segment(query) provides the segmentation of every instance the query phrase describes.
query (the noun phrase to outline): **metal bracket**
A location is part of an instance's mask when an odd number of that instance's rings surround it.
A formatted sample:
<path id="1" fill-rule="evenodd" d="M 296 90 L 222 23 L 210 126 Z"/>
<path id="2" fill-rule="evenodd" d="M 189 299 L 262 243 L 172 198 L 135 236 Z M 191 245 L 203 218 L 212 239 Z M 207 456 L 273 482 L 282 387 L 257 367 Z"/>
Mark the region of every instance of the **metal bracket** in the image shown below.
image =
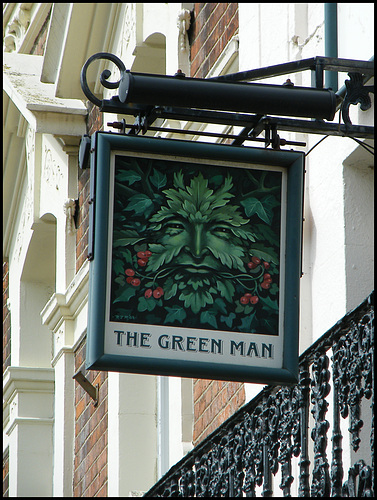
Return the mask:
<path id="1" fill-rule="evenodd" d="M 196 98 L 186 98 L 191 92 L 186 91 L 182 94 L 182 85 L 189 81 L 188 89 L 192 89 L 191 85 L 202 85 L 198 79 L 188 78 L 182 73 L 178 72 L 172 77 L 161 75 L 132 74 L 118 57 L 109 53 L 98 53 L 88 58 L 81 71 L 81 86 L 85 96 L 103 112 L 115 113 L 122 115 L 133 115 L 135 119 L 133 125 L 126 125 L 125 120 L 111 124 L 122 134 L 143 135 L 148 131 L 160 131 L 210 136 L 233 140 L 229 145 L 241 145 L 246 141 L 264 142 L 265 147 L 277 149 L 284 145 L 304 146 L 306 144 L 282 139 L 277 132 L 282 130 L 312 134 L 330 135 L 347 137 L 374 138 L 374 128 L 369 126 L 353 125 L 349 117 L 349 105 L 359 103 L 362 111 L 369 109 L 371 105 L 369 93 L 374 91 L 374 86 L 363 86 L 374 74 L 374 63 L 372 59 L 368 61 L 323 57 L 317 57 L 206 79 L 205 85 L 218 82 L 236 83 L 256 80 L 308 70 L 312 72 L 312 88 L 319 92 L 330 92 L 323 88 L 323 71 L 348 72 L 350 78 L 340 90 L 334 94 L 336 101 L 336 111 L 341 109 L 340 115 L 345 123 L 334 123 L 319 119 L 304 120 L 293 114 L 294 118 L 286 118 L 286 113 L 279 117 L 279 111 L 273 111 L 261 118 L 260 112 L 251 108 L 242 113 L 229 107 L 222 108 L 223 99 L 216 99 L 207 107 L 207 101 L 200 100 L 201 106 L 197 103 Z M 106 69 L 100 75 L 100 83 L 107 89 L 119 89 L 119 95 L 100 101 L 89 89 L 86 76 L 89 64 L 98 59 L 106 59 L 115 64 L 121 74 L 117 82 L 108 82 L 112 72 Z M 238 126 L 242 126 L 243 130 L 236 136 L 226 134 L 184 130 L 174 130 L 170 128 L 152 126 L 157 118 L 167 119 L 172 118 L 177 120 Z M 163 104 L 156 95 L 170 96 L 175 93 L 165 89 L 165 79 L 171 86 L 173 80 L 180 82 L 178 86 L 181 90 L 178 104 Z M 159 81 L 160 94 L 152 93 L 155 97 L 154 105 L 149 99 L 148 88 L 153 84 L 149 81 L 145 82 L 145 78 Z M 304 88 L 292 88 L 292 94 L 305 91 Z M 294 87 L 291 81 L 287 80 L 281 87 Z M 279 86 L 259 84 L 266 89 L 276 87 L 280 93 Z M 263 130 L 266 134 L 263 139 L 257 137 Z M 129 93 L 135 92 L 135 88 L 140 93 L 132 97 Z M 141 81 L 139 90 L 134 80 Z M 238 86 L 233 95 L 238 94 Z M 125 103 L 127 94 L 129 102 Z M 209 90 L 217 89 L 216 85 Z"/>
<path id="2" fill-rule="evenodd" d="M 96 386 L 93 386 L 90 382 L 83 374 L 81 371 L 78 371 L 72 378 L 78 382 L 81 387 L 82 387 L 93 400 L 93 405 L 97 407 L 99 400 L 99 384 L 96 384 Z"/>
<path id="3" fill-rule="evenodd" d="M 374 86 L 364 86 L 363 80 L 363 76 L 361 73 L 353 72 L 349 72 L 348 75 L 350 78 L 350 80 L 345 80 L 346 92 L 341 108 L 341 112 L 343 120 L 346 125 L 352 125 L 351 121 L 349 117 L 349 107 L 351 104 L 355 105 L 360 103 L 360 108 L 363 112 L 371 108 L 371 100 L 369 96 L 370 92 L 374 93 Z"/>

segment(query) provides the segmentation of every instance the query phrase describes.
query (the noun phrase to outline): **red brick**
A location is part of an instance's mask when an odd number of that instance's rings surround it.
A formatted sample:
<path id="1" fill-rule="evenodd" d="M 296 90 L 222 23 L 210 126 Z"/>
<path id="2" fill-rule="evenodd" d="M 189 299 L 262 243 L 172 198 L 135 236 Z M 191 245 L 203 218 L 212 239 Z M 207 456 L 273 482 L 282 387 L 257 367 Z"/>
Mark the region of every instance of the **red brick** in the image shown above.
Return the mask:
<path id="1" fill-rule="evenodd" d="M 90 371 L 86 375 L 91 382 L 100 386 L 100 402 L 96 408 L 93 404 L 92 399 L 80 387 L 76 386 L 75 402 L 76 406 L 74 467 L 74 496 L 107 496 L 107 431 L 108 427 L 107 414 L 107 372 Z M 75 370 L 82 369 L 86 353 L 85 338 L 75 353 Z"/>

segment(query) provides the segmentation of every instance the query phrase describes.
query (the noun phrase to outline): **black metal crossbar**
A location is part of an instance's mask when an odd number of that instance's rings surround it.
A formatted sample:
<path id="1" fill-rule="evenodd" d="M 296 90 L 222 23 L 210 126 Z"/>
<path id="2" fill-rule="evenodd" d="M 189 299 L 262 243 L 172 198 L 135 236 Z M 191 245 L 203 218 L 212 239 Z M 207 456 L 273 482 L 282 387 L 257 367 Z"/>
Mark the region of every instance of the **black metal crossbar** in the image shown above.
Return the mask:
<path id="1" fill-rule="evenodd" d="M 128 133 L 145 134 L 153 125 L 158 118 L 200 123 L 210 123 L 243 128 L 231 144 L 242 145 L 245 140 L 261 142 L 256 137 L 265 132 L 264 145 L 278 149 L 282 145 L 291 143 L 280 138 L 277 130 L 368 139 L 374 138 L 374 127 L 352 124 L 348 114 L 350 105 L 360 104 L 360 110 L 365 111 L 371 107 L 370 93 L 374 91 L 374 87 L 364 85 L 374 74 L 374 60 L 365 61 L 324 57 L 316 57 L 205 79 L 187 78 L 180 72 L 173 76 L 131 73 L 116 55 L 108 53 L 97 53 L 90 57 L 83 67 L 81 74 L 81 86 L 86 97 L 102 111 L 136 118 Z M 87 83 L 86 75 L 89 65 L 99 59 L 105 59 L 116 65 L 120 73 L 119 81 L 109 82 L 111 72 L 105 68 L 100 77 L 101 84 L 107 89 L 119 89 L 119 95 L 101 100 L 91 92 Z M 282 85 L 244 83 L 276 76 L 286 75 L 306 70 L 312 70 L 312 88 L 296 87 L 289 81 Z M 325 71 L 347 72 L 350 78 L 336 94 L 323 87 L 323 73 Z M 339 108 L 344 123 L 333 123 L 328 121 Z M 196 130 L 195 135 L 205 136 L 209 132 Z M 168 125 L 164 124 L 157 129 L 167 131 Z M 210 134 L 221 139 L 227 139 L 221 134 Z M 221 95 L 228 95 L 227 99 L 222 99 Z"/>

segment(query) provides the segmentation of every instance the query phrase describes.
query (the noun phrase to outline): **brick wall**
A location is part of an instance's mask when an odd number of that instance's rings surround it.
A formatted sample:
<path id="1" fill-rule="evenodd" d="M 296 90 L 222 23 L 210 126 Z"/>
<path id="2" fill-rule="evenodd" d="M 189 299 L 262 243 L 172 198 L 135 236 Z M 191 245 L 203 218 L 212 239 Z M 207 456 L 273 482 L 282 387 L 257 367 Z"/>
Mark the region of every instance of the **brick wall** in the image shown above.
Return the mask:
<path id="1" fill-rule="evenodd" d="M 231 38 L 238 30 L 238 3 L 194 3 L 193 20 L 189 32 L 191 69 L 190 73 L 192 77 L 204 78 L 219 56 Z"/>
<path id="2" fill-rule="evenodd" d="M 76 273 L 87 259 L 88 234 L 89 222 L 89 206 L 90 184 L 90 169 L 88 168 L 83 170 L 79 168 L 78 177 L 79 207 L 77 217 L 76 250 Z M 95 106 L 88 101 L 87 134 L 91 136 L 94 132 L 102 129 L 103 122 L 102 115 L 97 106 Z"/>
<path id="3" fill-rule="evenodd" d="M 194 420 L 193 441 L 194 447 L 198 444 L 207 436 L 232 415 L 245 403 L 245 393 L 243 383 L 233 382 L 227 382 L 214 380 L 194 379 Z"/>
<path id="4" fill-rule="evenodd" d="M 107 496 L 107 471 L 108 435 L 107 431 L 108 423 L 108 381 L 107 372 L 91 371 L 85 375 L 93 385 L 99 384 L 99 402 L 96 408 L 90 397 L 77 382 L 75 386 L 75 431 L 73 497 L 82 497 Z M 84 338 L 75 353 L 75 374 L 79 369 L 85 374 L 84 366 L 85 362 L 86 342 Z"/>
<path id="5" fill-rule="evenodd" d="M 190 76 L 204 79 L 214 64 L 229 41 L 238 31 L 238 3 L 195 3 L 194 6 L 191 26 L 189 31 L 191 68 Z M 196 379 L 194 383 L 194 421 L 193 442 L 194 446 L 198 444 L 243 405 L 245 401 L 245 393 L 243 384 L 239 383 L 210 380 Z"/>
<path id="6" fill-rule="evenodd" d="M 107 496 L 107 483 L 108 471 L 107 467 L 108 419 L 108 408 L 107 404 L 108 382 L 107 372 L 93 371 L 85 372 L 86 337 L 75 351 L 75 373 L 80 369 L 93 385 L 99 384 L 99 402 L 97 407 L 94 406 L 90 397 L 77 382 L 75 386 L 75 435 L 73 497 Z M 77 217 L 76 250 L 76 271 L 78 271 L 87 258 L 89 219 L 90 173 L 90 168 L 78 170 L 79 207 Z M 97 107 L 88 102 L 87 132 L 90 136 L 95 132 L 102 129 L 102 114 Z"/>

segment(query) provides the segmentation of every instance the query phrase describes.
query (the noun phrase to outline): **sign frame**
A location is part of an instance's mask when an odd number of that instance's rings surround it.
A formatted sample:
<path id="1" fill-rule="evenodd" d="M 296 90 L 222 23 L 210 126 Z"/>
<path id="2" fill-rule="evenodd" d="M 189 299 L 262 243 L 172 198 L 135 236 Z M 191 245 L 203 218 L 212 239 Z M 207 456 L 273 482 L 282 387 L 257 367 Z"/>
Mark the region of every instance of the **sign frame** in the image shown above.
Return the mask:
<path id="1" fill-rule="evenodd" d="M 140 136 L 124 135 L 97 131 L 92 137 L 91 172 L 91 189 L 89 251 L 90 258 L 86 363 L 86 369 L 181 377 L 212 379 L 280 385 L 290 385 L 298 382 L 299 306 L 299 294 L 301 271 L 304 179 L 304 153 L 295 151 L 279 151 L 247 147 Z M 241 345 L 245 335 L 252 335 L 251 339 L 261 339 L 260 335 L 250 332 L 218 332 L 214 330 L 185 328 L 185 324 L 167 326 L 142 324 L 140 328 L 139 344 L 126 344 L 124 336 L 128 327 L 134 340 L 136 325 L 123 322 L 124 330 L 120 329 L 119 324 L 109 320 L 109 307 L 111 287 L 111 247 L 108 240 L 113 236 L 111 224 L 114 182 L 111 177 L 116 167 L 110 168 L 113 155 L 144 157 L 151 160 L 164 159 L 168 165 L 178 162 L 213 166 L 224 165 L 237 169 L 250 168 L 257 171 L 277 169 L 285 180 L 281 190 L 284 200 L 281 235 L 282 250 L 279 263 L 284 271 L 280 273 L 279 287 L 281 295 L 279 313 L 279 331 L 277 335 L 263 334 L 265 354 L 256 359 L 257 342 L 250 341 L 249 350 L 250 355 L 246 355 L 247 344 Z M 279 361 L 269 361 L 275 348 L 271 342 L 278 338 Z M 221 348 L 210 352 L 205 341 L 213 338 Z M 114 327 L 114 347 L 109 347 L 109 336 L 104 332 Z M 233 336 L 231 340 L 233 351 L 229 351 L 225 338 L 228 333 Z M 167 346 L 174 334 L 176 351 Z M 159 348 L 156 347 L 158 332 L 163 333 L 165 345 L 158 336 Z M 199 354 L 199 343 L 203 349 Z"/>

